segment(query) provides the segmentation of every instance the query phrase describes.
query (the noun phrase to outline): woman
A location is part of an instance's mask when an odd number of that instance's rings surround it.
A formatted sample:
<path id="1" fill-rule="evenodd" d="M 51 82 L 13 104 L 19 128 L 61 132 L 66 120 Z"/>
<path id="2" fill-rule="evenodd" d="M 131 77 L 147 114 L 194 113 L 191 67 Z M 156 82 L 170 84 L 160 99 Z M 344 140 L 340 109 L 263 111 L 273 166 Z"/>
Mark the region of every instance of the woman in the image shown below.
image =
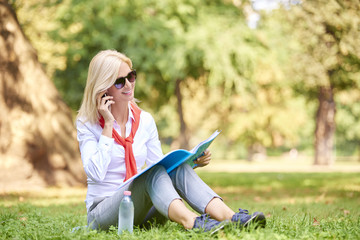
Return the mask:
<path id="1" fill-rule="evenodd" d="M 214 191 L 202 181 L 187 163 L 180 166 L 169 175 L 162 166 L 155 167 L 135 180 L 125 189 L 118 190 L 119 185 L 132 176 L 141 171 L 142 167 L 145 163 L 149 166 L 160 160 L 163 156 L 156 126 L 154 120 L 150 114 L 138 108 L 134 100 L 134 93 L 136 73 L 133 69 L 131 60 L 123 54 L 113 50 L 106 50 L 98 53 L 91 61 L 82 104 L 77 119 L 77 133 L 83 165 L 87 176 L 88 190 L 86 200 L 86 204 L 88 215 L 88 225 L 93 229 L 107 229 L 112 225 L 117 225 L 119 205 L 125 190 L 131 191 L 134 204 L 134 225 L 141 225 L 152 219 L 153 216 L 161 216 L 183 225 L 185 229 L 200 229 L 204 231 L 215 231 L 223 227 L 225 223 L 232 222 L 241 226 L 256 221 L 265 224 L 265 216 L 259 212 L 249 215 L 245 209 L 237 213 L 230 209 Z M 206 166 L 212 157 L 210 151 L 206 150 L 204 155 L 195 161 L 198 166 Z M 203 215 L 199 216 L 185 206 L 183 199 L 194 209 Z"/>

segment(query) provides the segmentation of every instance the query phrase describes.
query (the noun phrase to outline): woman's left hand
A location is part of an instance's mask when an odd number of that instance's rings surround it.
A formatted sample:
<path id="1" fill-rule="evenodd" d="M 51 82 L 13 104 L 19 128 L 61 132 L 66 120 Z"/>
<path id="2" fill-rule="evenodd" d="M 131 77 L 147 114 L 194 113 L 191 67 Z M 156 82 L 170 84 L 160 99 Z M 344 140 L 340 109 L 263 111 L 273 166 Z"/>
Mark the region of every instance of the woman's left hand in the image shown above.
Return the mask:
<path id="1" fill-rule="evenodd" d="M 196 159 L 196 161 L 194 161 L 195 165 L 196 163 L 198 167 L 203 167 L 209 164 L 211 159 L 211 153 L 209 149 L 207 149 L 204 151 L 204 155 Z"/>

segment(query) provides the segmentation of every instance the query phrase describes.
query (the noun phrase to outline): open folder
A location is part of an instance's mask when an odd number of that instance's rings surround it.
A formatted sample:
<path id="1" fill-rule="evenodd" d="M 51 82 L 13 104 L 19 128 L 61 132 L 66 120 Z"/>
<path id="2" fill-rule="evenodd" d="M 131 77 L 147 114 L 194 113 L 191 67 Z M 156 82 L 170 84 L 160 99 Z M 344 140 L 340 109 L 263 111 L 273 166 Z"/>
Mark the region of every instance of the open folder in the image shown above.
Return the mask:
<path id="1" fill-rule="evenodd" d="M 145 168 L 145 169 L 133 176 L 123 183 L 122 183 L 118 189 L 120 189 L 126 186 L 132 182 L 132 181 L 146 172 L 156 165 L 163 165 L 169 174 L 172 171 L 180 165 L 186 162 L 187 163 L 194 168 L 196 165 L 194 162 L 196 159 L 204 154 L 204 152 L 218 135 L 221 132 L 215 131 L 209 138 L 201 142 L 190 151 L 182 149 L 172 151 L 167 154 L 160 160 L 156 163 Z"/>

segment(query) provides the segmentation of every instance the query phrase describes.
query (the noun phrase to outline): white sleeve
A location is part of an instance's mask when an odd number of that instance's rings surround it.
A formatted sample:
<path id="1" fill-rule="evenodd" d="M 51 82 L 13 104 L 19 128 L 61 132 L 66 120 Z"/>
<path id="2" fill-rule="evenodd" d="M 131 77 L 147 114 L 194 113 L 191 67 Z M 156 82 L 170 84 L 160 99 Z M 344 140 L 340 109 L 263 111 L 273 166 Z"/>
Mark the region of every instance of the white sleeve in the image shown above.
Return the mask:
<path id="1" fill-rule="evenodd" d="M 101 182 L 105 177 L 109 165 L 111 161 L 111 153 L 114 143 L 114 139 L 102 135 L 101 134 L 99 140 L 96 136 L 91 130 L 91 125 L 85 124 L 78 120 L 77 123 L 77 138 L 79 142 L 79 146 L 84 169 L 86 173 L 89 178 L 96 182 Z"/>
<path id="2" fill-rule="evenodd" d="M 162 151 L 161 144 L 161 143 L 159 139 L 157 128 L 154 120 L 152 116 L 149 113 L 150 119 L 148 127 L 149 135 L 150 136 L 148 142 L 146 143 L 147 147 L 147 158 L 146 163 L 148 166 L 153 164 L 157 162 L 162 159 L 164 155 Z"/>

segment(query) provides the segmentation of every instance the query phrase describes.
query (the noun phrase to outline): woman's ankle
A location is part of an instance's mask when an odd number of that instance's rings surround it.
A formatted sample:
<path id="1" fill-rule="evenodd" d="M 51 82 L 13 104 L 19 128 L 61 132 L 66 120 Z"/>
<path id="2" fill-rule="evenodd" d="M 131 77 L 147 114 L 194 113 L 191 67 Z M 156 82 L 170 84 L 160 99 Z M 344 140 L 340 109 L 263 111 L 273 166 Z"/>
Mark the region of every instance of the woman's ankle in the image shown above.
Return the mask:
<path id="1" fill-rule="evenodd" d="M 232 209 L 227 206 L 220 198 L 214 197 L 208 204 L 206 208 L 205 207 L 205 212 L 209 214 L 210 216 L 218 221 L 231 220 L 232 217 L 235 213 Z"/>
<path id="2" fill-rule="evenodd" d="M 180 199 L 176 199 L 170 204 L 168 212 L 168 216 L 170 220 L 178 223 L 184 226 L 185 229 L 192 229 L 194 225 L 197 216 L 194 212 L 190 211 Z"/>

